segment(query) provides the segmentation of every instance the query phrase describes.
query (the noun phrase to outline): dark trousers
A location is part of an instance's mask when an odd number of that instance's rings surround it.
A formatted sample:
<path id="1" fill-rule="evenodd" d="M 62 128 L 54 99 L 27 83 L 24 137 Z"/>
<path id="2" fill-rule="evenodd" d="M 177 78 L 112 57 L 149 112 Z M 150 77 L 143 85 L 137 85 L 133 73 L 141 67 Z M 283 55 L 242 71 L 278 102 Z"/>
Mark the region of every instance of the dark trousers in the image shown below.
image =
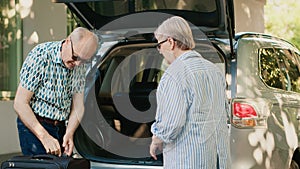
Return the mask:
<path id="1" fill-rule="evenodd" d="M 17 124 L 19 136 L 19 139 L 22 152 L 25 155 L 31 155 L 46 154 L 46 151 L 44 147 L 38 138 L 27 128 L 19 118 L 17 118 Z M 63 151 L 62 145 L 63 141 L 63 137 L 66 131 L 66 127 L 64 125 L 56 126 L 55 125 L 44 122 L 40 122 L 43 127 L 47 130 L 49 134 L 58 140 L 61 146 L 62 153 Z"/>

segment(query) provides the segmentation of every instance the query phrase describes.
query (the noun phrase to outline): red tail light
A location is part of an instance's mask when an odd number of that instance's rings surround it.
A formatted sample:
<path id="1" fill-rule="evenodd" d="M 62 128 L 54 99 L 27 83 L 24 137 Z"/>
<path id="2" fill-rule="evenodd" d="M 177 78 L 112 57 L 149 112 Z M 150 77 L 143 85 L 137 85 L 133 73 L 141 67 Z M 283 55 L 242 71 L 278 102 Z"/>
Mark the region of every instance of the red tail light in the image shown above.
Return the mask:
<path id="1" fill-rule="evenodd" d="M 254 108 L 250 105 L 237 102 L 235 102 L 233 106 L 233 112 L 234 116 L 241 118 L 250 118 L 257 117 L 257 114 Z"/>
<path id="2" fill-rule="evenodd" d="M 260 125 L 260 121 L 258 121 L 258 118 L 256 110 L 249 104 L 237 102 L 233 102 L 232 117 L 232 124 L 240 128 L 250 127 L 254 127 L 258 125 Z"/>

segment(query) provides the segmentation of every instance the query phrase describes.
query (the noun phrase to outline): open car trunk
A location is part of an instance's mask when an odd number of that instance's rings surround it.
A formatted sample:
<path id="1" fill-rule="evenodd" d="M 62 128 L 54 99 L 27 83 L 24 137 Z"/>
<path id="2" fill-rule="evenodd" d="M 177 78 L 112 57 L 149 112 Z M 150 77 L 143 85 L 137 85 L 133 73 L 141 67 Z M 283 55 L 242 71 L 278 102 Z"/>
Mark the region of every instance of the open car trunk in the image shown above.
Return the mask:
<path id="1" fill-rule="evenodd" d="M 54 2 L 61 3 L 65 3 L 68 7 L 81 21 L 85 25 L 81 25 L 91 29 L 100 29 L 108 23 L 116 19 L 127 15 L 144 12 L 161 12 L 181 16 L 208 34 L 221 35 L 223 36 L 234 35 L 234 21 L 233 0 L 180 0 L 176 1 L 172 0 L 51 0 Z M 147 24 L 145 24 L 145 20 L 136 20 L 128 24 L 126 23 L 116 28 L 138 28 L 142 25 L 149 27 L 156 27 L 163 21 L 159 18 L 151 17 L 147 19 Z"/>
<path id="2" fill-rule="evenodd" d="M 153 42 L 151 36 L 143 35 L 144 39 L 140 37 L 133 37 L 129 40 L 119 42 L 111 46 L 105 55 L 100 64 L 94 67 L 90 72 L 97 72 L 87 74 L 87 79 L 85 107 L 85 114 L 80 126 L 77 130 L 74 139 L 76 148 L 81 155 L 93 161 L 118 164 L 162 166 L 162 154 L 158 155 L 159 160 L 155 160 L 150 157 L 149 150 L 152 135 L 150 131 L 151 125 L 154 122 L 157 104 L 155 95 L 157 87 L 162 76 L 168 65 L 167 65 L 162 56 L 154 46 L 156 43 Z M 225 76 L 225 56 L 205 40 L 201 39 L 196 41 L 196 49 L 205 58 L 219 66 L 223 71 Z"/>
<path id="3" fill-rule="evenodd" d="M 96 56 L 87 73 L 87 81 L 85 93 L 85 115 L 74 137 L 76 149 L 81 155 L 95 162 L 114 164 L 162 166 L 162 155 L 160 154 L 157 161 L 150 157 L 149 150 L 152 135 L 150 129 L 155 117 L 156 105 L 155 91 L 162 75 L 167 66 L 162 57 L 154 46 L 153 33 L 156 27 L 168 17 L 175 15 L 181 16 L 198 28 L 209 38 L 222 38 L 226 40 L 231 40 L 234 33 L 232 0 L 183 0 L 179 1 L 169 0 L 101 0 L 95 1 L 73 0 L 52 0 L 56 2 L 63 2 L 80 20 L 84 26 L 97 32 L 101 39 L 101 44 Z M 223 55 L 214 49 L 207 49 L 211 47 L 209 39 L 199 37 L 196 42 L 197 49 L 205 58 L 225 69 L 225 60 Z M 109 37 L 110 32 L 114 38 Z M 159 15 L 162 13 L 167 15 Z"/>

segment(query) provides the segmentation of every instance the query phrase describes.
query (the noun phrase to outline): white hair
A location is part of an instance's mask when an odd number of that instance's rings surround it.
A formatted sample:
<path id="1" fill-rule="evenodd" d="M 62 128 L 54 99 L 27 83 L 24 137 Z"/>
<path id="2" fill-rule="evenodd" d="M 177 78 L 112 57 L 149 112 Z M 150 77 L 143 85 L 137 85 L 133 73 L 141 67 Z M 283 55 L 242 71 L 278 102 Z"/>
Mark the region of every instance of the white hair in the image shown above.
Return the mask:
<path id="1" fill-rule="evenodd" d="M 187 21 L 181 17 L 177 16 L 172 16 L 174 17 L 169 18 L 162 23 L 156 30 L 154 33 L 156 37 L 164 37 L 168 38 L 169 37 L 174 39 L 179 42 L 178 47 L 186 49 L 192 49 L 195 47 L 195 43 L 194 41 L 192 32 L 190 27 Z"/>

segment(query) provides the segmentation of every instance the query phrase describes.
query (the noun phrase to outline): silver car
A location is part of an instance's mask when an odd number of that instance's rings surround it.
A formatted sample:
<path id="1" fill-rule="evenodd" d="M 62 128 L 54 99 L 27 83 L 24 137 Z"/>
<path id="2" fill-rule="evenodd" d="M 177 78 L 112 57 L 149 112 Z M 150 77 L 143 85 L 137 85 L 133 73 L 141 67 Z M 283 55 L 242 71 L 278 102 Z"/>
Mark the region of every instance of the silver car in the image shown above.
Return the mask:
<path id="1" fill-rule="evenodd" d="M 156 105 L 155 92 L 161 76 L 168 65 L 164 61 L 163 57 L 158 53 L 155 46 L 157 42 L 153 37 L 153 31 L 164 20 L 172 15 L 180 15 L 189 21 L 192 27 L 196 44 L 196 50 L 204 57 L 218 65 L 223 72 L 228 84 L 227 90 L 228 100 L 231 106 L 228 115 L 228 130 L 230 134 L 232 169 L 281 169 L 298 168 L 300 157 L 299 153 L 300 105 L 300 52 L 294 45 L 280 38 L 258 33 L 242 33 L 236 34 L 234 31 L 233 0 L 190 0 L 183 4 L 173 0 L 105 0 L 100 1 L 68 0 L 52 0 L 56 2 L 64 2 L 75 15 L 80 24 L 94 31 L 101 40 L 97 54 L 91 63 L 87 64 L 85 110 L 85 115 L 74 137 L 77 152 L 82 156 L 91 160 L 93 169 L 117 169 L 134 168 L 138 169 L 157 168 L 162 168 L 163 163 L 161 154 L 158 160 L 152 159 L 149 154 L 149 146 L 151 139 L 150 127 L 154 120 Z"/>

